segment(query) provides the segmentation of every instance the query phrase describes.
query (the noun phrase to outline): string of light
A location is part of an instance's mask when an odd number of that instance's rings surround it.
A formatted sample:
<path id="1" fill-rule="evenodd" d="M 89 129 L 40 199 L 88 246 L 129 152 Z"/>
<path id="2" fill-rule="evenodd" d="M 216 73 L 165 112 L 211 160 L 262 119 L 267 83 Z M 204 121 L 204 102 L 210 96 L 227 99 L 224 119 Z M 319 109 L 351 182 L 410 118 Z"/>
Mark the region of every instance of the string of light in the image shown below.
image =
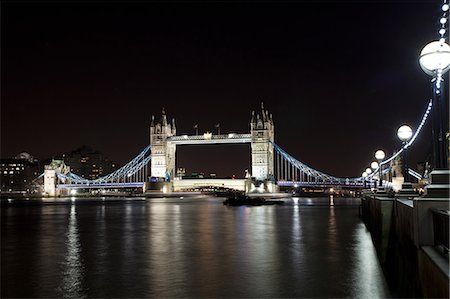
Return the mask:
<path id="1" fill-rule="evenodd" d="M 439 21 L 440 25 L 439 33 L 440 39 L 439 37 L 440 46 L 443 47 L 445 42 L 446 42 L 446 35 L 448 24 L 448 16 L 450 7 L 448 1 L 449 0 L 443 0 L 443 3 L 441 8 L 442 10 L 442 15 Z M 442 75 L 443 70 L 440 67 L 437 71 L 436 82 L 436 93 L 440 93 L 441 82 L 443 82 Z"/>
<path id="2" fill-rule="evenodd" d="M 446 37 L 445 33 L 447 32 L 448 16 L 449 11 L 450 7 L 448 3 L 448 0 L 443 0 L 442 11 L 442 16 L 440 19 L 440 27 L 439 32 L 440 38 L 440 42 L 443 43 L 446 41 Z"/>
<path id="3" fill-rule="evenodd" d="M 384 160 L 373 172 L 367 175 L 367 177 L 373 177 L 378 171 L 382 165 L 389 163 L 394 159 L 400 155 L 406 149 L 413 144 L 418 135 L 425 123 L 432 108 L 432 101 L 431 99 L 420 124 L 415 133 L 412 137 L 401 149 L 388 159 Z M 443 0 L 441 8 L 442 14 L 439 20 L 439 31 L 438 29 L 439 37 L 439 43 L 440 47 L 444 47 L 446 43 L 447 36 L 448 30 L 448 19 L 450 7 L 449 0 Z M 443 81 L 442 75 L 443 73 L 443 68 L 438 68 L 436 72 L 435 83 L 436 87 L 435 91 L 438 95 L 440 92 L 441 84 Z"/>
<path id="4" fill-rule="evenodd" d="M 397 157 L 405 150 L 414 143 L 414 142 L 418 136 L 426 122 L 431 111 L 432 107 L 432 99 L 430 99 L 429 103 L 420 123 L 416 131 L 409 141 L 398 151 L 393 155 L 389 158 L 380 163 L 378 167 L 371 173 L 366 176 L 369 177 L 369 178 L 377 174 L 378 171 L 381 166 L 391 162 L 393 160 Z"/>

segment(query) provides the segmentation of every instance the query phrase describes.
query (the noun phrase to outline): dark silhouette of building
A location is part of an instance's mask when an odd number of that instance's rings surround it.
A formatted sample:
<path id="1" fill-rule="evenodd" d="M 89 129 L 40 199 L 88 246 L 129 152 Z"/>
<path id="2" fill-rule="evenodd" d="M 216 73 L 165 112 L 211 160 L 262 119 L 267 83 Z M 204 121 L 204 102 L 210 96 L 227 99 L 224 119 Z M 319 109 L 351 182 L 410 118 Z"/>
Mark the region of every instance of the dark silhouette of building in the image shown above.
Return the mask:
<path id="1" fill-rule="evenodd" d="M 96 179 L 103 176 L 108 174 L 114 171 L 118 168 L 116 163 L 105 158 L 99 151 L 95 150 L 88 146 L 83 145 L 83 146 L 68 153 L 64 153 L 61 158 L 65 163 L 66 165 L 70 166 L 72 172 L 84 178 L 89 179 Z"/>
<path id="2" fill-rule="evenodd" d="M 39 176 L 39 161 L 29 154 L 25 152 L 23 152 L 13 158 L 5 159 L 1 159 L 0 166 L 0 178 L 1 192 L 30 192 L 32 188 L 31 187 L 32 181 Z"/>

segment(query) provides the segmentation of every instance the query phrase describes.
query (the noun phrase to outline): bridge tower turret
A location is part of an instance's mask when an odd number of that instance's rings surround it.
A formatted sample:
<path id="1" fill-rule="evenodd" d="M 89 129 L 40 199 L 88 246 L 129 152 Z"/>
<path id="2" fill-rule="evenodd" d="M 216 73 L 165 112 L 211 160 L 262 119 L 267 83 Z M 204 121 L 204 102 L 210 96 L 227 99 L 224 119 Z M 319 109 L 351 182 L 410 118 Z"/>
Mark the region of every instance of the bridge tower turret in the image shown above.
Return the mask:
<path id="1" fill-rule="evenodd" d="M 252 175 L 255 179 L 263 181 L 264 180 L 270 180 L 274 179 L 274 158 L 273 156 L 274 152 L 273 145 L 269 142 L 274 142 L 274 125 L 272 116 L 268 111 L 264 109 L 263 103 L 261 103 L 261 112 L 255 114 L 255 111 L 252 112 L 252 118 L 250 123 L 251 135 L 252 173 Z"/>
<path id="2" fill-rule="evenodd" d="M 160 121 L 155 123 L 155 119 L 153 115 L 150 128 L 151 161 L 151 176 L 162 179 L 169 182 L 175 175 L 175 160 L 176 148 L 175 144 L 168 142 L 166 138 L 176 135 L 176 129 L 174 118 L 170 124 L 167 120 L 167 117 L 163 107 L 162 112 L 162 116 Z"/>
<path id="3" fill-rule="evenodd" d="M 56 196 L 60 195 L 60 191 L 61 190 L 57 189 L 58 177 L 57 173 L 66 174 L 70 172 L 70 167 L 66 165 L 63 160 L 53 160 L 49 165 L 45 165 L 44 174 L 44 191 L 47 196 Z"/>

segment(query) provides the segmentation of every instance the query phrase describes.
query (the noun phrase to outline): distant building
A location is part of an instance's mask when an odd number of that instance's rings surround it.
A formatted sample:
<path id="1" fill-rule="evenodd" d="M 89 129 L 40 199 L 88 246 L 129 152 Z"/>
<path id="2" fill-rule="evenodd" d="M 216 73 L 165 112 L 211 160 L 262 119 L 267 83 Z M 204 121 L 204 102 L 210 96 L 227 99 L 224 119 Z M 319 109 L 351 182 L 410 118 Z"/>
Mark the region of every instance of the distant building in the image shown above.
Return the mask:
<path id="1" fill-rule="evenodd" d="M 1 159 L 0 166 L 0 174 L 1 192 L 30 192 L 31 188 L 32 181 L 40 175 L 39 170 L 39 162 L 32 156 L 25 152 L 21 153 L 13 158 L 5 159 Z"/>
<path id="2" fill-rule="evenodd" d="M 68 153 L 64 153 L 61 158 L 66 165 L 70 166 L 71 172 L 72 172 L 84 178 L 93 180 L 106 175 L 116 170 L 118 167 L 117 163 L 111 161 L 105 158 L 99 151 L 95 150 L 88 146 L 83 146 Z"/>
<path id="3" fill-rule="evenodd" d="M 182 167 L 179 167 L 177 170 L 176 177 L 181 178 L 185 176 L 186 174 L 186 169 Z"/>
<path id="4" fill-rule="evenodd" d="M 193 179 L 204 178 L 205 174 L 202 172 L 190 172 L 192 173 L 188 176 L 185 176 L 186 179 Z"/>

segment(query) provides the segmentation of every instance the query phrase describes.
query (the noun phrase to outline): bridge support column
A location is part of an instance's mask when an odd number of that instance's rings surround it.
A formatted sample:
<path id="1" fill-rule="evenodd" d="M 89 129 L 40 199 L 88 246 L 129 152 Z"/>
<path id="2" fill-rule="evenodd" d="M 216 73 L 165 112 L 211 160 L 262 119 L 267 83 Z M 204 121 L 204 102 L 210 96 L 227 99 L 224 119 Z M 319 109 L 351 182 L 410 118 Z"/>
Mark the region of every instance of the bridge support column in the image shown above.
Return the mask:
<path id="1" fill-rule="evenodd" d="M 151 176 L 158 179 L 160 181 L 171 181 L 175 175 L 175 169 L 176 145 L 167 141 L 168 137 L 176 135 L 175 121 L 173 118 L 171 124 L 167 122 L 167 117 L 163 108 L 161 121 L 156 123 L 153 115 L 150 130 L 151 160 Z"/>
<path id="2" fill-rule="evenodd" d="M 274 127 L 272 115 L 266 110 L 265 111 L 262 103 L 261 106 L 261 113 L 252 112 L 252 117 L 250 125 L 251 133 L 251 145 L 252 167 L 252 177 L 258 181 L 274 180 L 274 151 L 273 147 L 274 137 Z"/>
<path id="3" fill-rule="evenodd" d="M 57 173 L 66 174 L 70 172 L 70 167 L 66 165 L 63 160 L 53 160 L 49 165 L 45 165 L 44 174 L 44 193 L 48 196 L 59 196 L 60 194 L 59 189 L 57 189 L 58 178 Z"/>
<path id="4" fill-rule="evenodd" d="M 56 176 L 56 171 L 53 169 L 45 169 L 44 172 L 44 193 L 48 196 L 56 196 L 56 181 L 57 183 Z"/>

